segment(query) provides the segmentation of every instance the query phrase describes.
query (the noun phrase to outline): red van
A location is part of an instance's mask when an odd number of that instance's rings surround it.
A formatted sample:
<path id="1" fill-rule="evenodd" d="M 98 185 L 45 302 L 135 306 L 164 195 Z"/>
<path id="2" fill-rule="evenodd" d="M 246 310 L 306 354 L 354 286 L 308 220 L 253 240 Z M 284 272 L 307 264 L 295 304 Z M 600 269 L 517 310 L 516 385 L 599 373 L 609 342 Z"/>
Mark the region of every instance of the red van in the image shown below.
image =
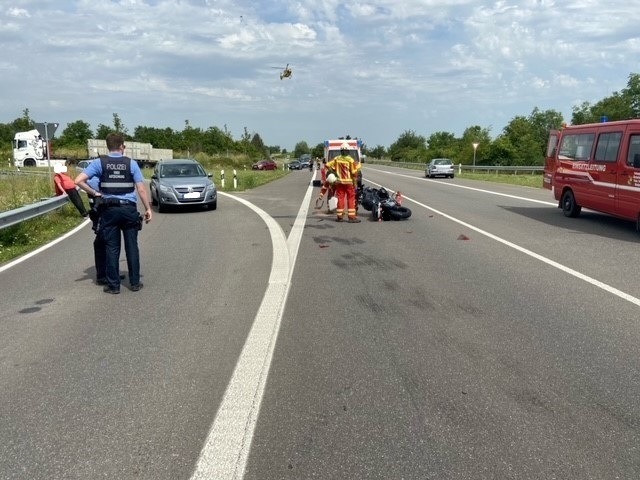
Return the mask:
<path id="1" fill-rule="evenodd" d="M 637 222 L 636 227 L 640 232 L 640 119 L 571 126 L 550 133 L 546 155 L 543 187 L 551 189 L 566 217 L 577 217 L 583 207 Z"/>

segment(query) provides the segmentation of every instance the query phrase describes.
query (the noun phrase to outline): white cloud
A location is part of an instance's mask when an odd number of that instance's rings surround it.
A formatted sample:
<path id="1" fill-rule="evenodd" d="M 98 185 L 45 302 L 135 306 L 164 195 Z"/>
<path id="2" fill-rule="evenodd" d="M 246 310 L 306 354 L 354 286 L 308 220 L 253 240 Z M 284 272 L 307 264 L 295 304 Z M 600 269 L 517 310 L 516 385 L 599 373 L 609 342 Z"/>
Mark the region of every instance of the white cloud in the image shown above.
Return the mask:
<path id="1" fill-rule="evenodd" d="M 7 16 L 11 17 L 20 18 L 30 18 L 31 16 L 27 10 L 22 8 L 12 7 L 7 12 Z"/>
<path id="2" fill-rule="evenodd" d="M 349 4 L 335 0 L 260 1 L 236 0 L 128 0 L 115 4 L 82 0 L 57 3 L 32 0 L 28 8 L 8 7 L 0 24 L 0 46 L 6 52 L 26 52 L 30 54 L 6 56 L 0 66 L 1 110 L 6 116 L 1 122 L 10 122 L 28 107 L 33 116 L 64 123 L 82 119 L 94 126 L 110 123 L 115 111 L 132 130 L 136 125 L 182 128 L 187 117 L 192 124 L 205 128 L 228 124 L 237 137 L 244 127 L 259 133 L 266 143 L 292 148 L 300 139 L 313 144 L 345 129 L 372 144 L 390 145 L 407 128 L 426 135 L 439 130 L 459 134 L 470 125 L 492 126 L 497 133 L 515 116 L 529 114 L 534 107 L 553 108 L 568 115 L 577 98 L 595 101 L 625 86 L 629 73 L 639 71 L 640 40 L 637 34 L 640 12 L 629 1 L 613 0 L 603 10 L 592 0 L 502 0 L 489 3 L 475 0 L 363 0 Z M 277 68 L 289 63 L 293 69 L 293 78 L 280 81 Z M 48 88 L 40 88 L 44 77 Z"/>

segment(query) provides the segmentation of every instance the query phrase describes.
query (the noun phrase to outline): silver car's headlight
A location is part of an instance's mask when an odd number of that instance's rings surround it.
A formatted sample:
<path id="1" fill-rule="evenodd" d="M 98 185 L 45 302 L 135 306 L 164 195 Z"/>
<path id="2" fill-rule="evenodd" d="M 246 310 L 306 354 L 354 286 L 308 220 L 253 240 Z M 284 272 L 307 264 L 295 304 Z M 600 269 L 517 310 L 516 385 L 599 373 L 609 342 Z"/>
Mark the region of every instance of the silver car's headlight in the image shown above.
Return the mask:
<path id="1" fill-rule="evenodd" d="M 164 193 L 170 193 L 172 192 L 172 188 L 168 186 L 160 184 L 159 187 L 160 187 L 160 191 Z"/>

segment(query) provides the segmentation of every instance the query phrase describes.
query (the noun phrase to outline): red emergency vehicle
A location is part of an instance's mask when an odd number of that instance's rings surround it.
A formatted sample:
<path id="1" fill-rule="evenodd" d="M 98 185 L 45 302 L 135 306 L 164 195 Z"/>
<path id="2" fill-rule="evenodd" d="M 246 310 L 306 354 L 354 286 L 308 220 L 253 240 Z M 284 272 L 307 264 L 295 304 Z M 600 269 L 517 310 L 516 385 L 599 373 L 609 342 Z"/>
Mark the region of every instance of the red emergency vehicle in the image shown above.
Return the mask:
<path id="1" fill-rule="evenodd" d="M 551 190 L 565 216 L 570 217 L 577 217 L 583 207 L 637 222 L 636 227 L 640 232 L 640 119 L 571 126 L 550 132 L 546 155 L 543 186 Z"/>

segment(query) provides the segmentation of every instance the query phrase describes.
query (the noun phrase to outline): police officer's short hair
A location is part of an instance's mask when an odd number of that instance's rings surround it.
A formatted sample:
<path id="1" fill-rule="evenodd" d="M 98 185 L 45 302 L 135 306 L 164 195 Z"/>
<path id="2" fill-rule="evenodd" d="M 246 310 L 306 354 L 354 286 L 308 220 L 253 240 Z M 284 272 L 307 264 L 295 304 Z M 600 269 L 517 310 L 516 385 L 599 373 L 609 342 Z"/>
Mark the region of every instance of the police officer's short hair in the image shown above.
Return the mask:
<path id="1" fill-rule="evenodd" d="M 116 132 L 112 132 L 107 135 L 106 139 L 106 143 L 108 151 L 113 151 L 118 150 L 120 146 L 124 144 L 124 136 L 120 133 Z"/>

